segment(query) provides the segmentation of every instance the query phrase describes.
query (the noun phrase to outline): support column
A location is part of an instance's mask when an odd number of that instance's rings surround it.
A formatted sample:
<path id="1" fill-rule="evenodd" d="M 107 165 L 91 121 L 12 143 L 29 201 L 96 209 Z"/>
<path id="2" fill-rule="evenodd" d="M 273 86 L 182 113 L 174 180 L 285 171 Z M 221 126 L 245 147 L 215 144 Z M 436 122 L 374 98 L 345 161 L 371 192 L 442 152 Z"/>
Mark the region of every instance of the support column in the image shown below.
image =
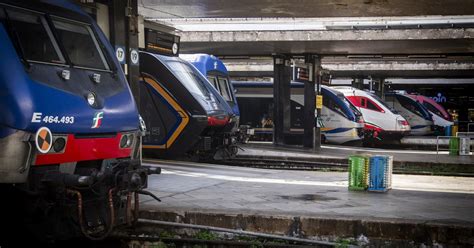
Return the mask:
<path id="1" fill-rule="evenodd" d="M 290 112 L 290 85 L 291 77 L 292 73 L 290 65 L 290 61 L 287 57 L 283 56 L 274 56 L 274 80 L 273 93 L 274 97 L 273 120 L 274 125 L 273 128 L 273 144 L 278 145 L 285 145 L 285 133 L 289 132 L 291 119 Z"/>
<path id="2" fill-rule="evenodd" d="M 322 75 L 321 58 L 318 56 L 314 56 L 314 60 L 313 67 L 314 75 L 313 79 L 316 86 L 316 95 L 321 95 L 321 89 Z M 313 150 L 318 151 L 321 149 L 321 131 L 320 127 L 317 126 L 319 125 L 314 125 L 313 146 Z M 321 109 L 316 109 L 316 115 L 317 119 L 319 119 L 321 115 Z"/>
<path id="3" fill-rule="evenodd" d="M 131 61 L 130 52 L 133 48 L 138 51 L 138 5 L 137 0 L 125 1 L 115 1 L 109 0 L 108 3 L 109 8 L 110 40 L 112 46 L 120 46 L 125 48 L 126 58 L 126 63 L 122 67 L 127 77 L 128 82 L 138 106 L 140 106 L 139 101 L 140 100 L 139 93 L 139 65 L 134 65 Z"/>
<path id="4" fill-rule="evenodd" d="M 364 78 L 354 78 L 352 82 L 352 87 L 363 90 L 364 86 Z"/>
<path id="5" fill-rule="evenodd" d="M 304 147 L 313 148 L 315 144 L 314 143 L 314 136 L 316 124 L 316 118 L 315 114 L 316 108 L 316 98 L 315 79 L 314 81 L 315 75 L 315 69 L 314 65 L 313 56 L 309 55 L 305 57 L 305 63 L 308 67 L 309 76 L 309 80 L 305 81 L 304 84 L 304 130 L 303 145 Z"/>
<path id="6" fill-rule="evenodd" d="M 378 79 L 373 79 L 374 85 L 373 90 L 377 96 L 384 100 L 385 98 L 385 79 L 383 78 L 376 78 Z"/>

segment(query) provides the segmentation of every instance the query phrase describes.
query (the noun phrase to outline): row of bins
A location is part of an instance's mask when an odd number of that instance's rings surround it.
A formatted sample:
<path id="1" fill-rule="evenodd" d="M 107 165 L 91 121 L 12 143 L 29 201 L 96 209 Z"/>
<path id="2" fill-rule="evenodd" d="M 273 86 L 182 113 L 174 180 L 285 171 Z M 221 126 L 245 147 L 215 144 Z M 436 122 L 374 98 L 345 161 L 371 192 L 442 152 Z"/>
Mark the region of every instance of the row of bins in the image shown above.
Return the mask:
<path id="1" fill-rule="evenodd" d="M 356 190 L 363 191 L 365 190 L 377 192 L 386 192 L 392 188 L 393 157 L 394 156 L 380 155 L 353 155 L 349 157 L 349 190 Z"/>

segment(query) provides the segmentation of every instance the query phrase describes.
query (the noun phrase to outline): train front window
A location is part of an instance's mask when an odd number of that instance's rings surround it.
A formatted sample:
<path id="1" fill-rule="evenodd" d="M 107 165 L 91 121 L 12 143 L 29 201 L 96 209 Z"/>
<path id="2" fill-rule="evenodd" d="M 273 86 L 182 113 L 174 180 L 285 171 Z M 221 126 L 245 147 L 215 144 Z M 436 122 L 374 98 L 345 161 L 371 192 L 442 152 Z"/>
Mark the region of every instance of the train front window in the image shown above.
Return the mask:
<path id="1" fill-rule="evenodd" d="M 397 96 L 397 99 L 402 107 L 419 116 L 423 116 L 423 115 L 418 108 L 415 101 L 403 96 Z"/>
<path id="2" fill-rule="evenodd" d="M 225 78 L 220 78 L 219 76 L 218 80 L 220 91 L 221 94 L 224 99 L 228 102 L 232 102 L 233 99 L 232 99 L 230 91 L 229 84 L 228 80 Z"/>
<path id="3" fill-rule="evenodd" d="M 181 62 L 175 61 L 167 61 L 167 63 L 170 68 L 174 73 L 178 79 L 191 93 L 203 96 L 206 98 L 210 98 L 210 91 L 205 87 L 206 82 L 193 71 L 188 65 Z"/>
<path id="4" fill-rule="evenodd" d="M 423 106 L 425 106 L 428 110 L 437 115 L 441 117 L 446 118 L 446 116 L 439 110 L 435 107 L 429 103 L 427 102 L 423 102 Z"/>
<path id="5" fill-rule="evenodd" d="M 213 76 L 208 76 L 207 78 L 210 83 L 211 81 L 211 83 L 215 88 L 216 90 L 220 92 L 217 80 L 217 78 Z"/>
<path id="6" fill-rule="evenodd" d="M 57 19 L 56 18 L 53 22 L 58 34 L 58 37 L 64 48 L 67 55 L 73 64 L 74 66 L 104 70 L 109 70 L 109 69 L 104 56 L 94 35 L 90 27 L 85 24 L 69 22 Z"/>
<path id="7" fill-rule="evenodd" d="M 377 106 L 371 101 L 369 101 L 371 100 L 367 101 L 367 108 L 371 110 L 381 112 Z"/>
<path id="8" fill-rule="evenodd" d="M 353 104 L 343 96 L 340 97 L 340 98 L 346 105 L 347 106 L 353 111 L 355 115 L 360 117 L 361 116 L 362 116 L 361 112 L 353 105 L 355 104 Z"/>
<path id="9" fill-rule="evenodd" d="M 323 97 L 323 105 L 328 108 L 337 113 L 347 118 L 347 116 L 344 112 L 344 111 L 338 103 L 333 99 L 329 96 L 325 96 L 327 97 Z"/>
<path id="10" fill-rule="evenodd" d="M 65 61 L 59 50 L 58 46 L 52 38 L 52 34 L 43 16 L 39 14 L 22 11 L 7 9 L 8 19 L 9 19 L 11 35 L 13 40 L 18 40 L 17 49 L 19 49 L 26 60 L 36 62 L 59 63 L 63 64 Z"/>

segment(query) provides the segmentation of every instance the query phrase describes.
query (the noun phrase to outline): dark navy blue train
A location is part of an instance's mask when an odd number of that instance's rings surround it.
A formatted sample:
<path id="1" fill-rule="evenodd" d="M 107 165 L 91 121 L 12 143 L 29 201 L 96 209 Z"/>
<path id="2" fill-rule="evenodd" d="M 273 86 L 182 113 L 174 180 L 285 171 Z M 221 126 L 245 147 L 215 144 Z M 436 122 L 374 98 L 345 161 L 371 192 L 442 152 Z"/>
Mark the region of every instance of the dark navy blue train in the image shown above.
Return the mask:
<path id="1" fill-rule="evenodd" d="M 148 52 L 140 52 L 140 69 L 142 76 L 140 87 L 140 110 L 148 129 L 147 134 L 144 138 L 143 147 L 147 154 L 163 157 L 189 156 L 201 159 L 216 159 L 231 156 L 236 153 L 235 140 L 232 135 L 238 123 L 231 107 L 226 101 L 204 76 L 190 63 L 178 57 L 160 55 Z"/>
<path id="2" fill-rule="evenodd" d="M 36 235 L 46 237 L 68 237 L 82 235 L 92 239 L 104 238 L 115 226 L 132 221 L 130 213 L 132 198 L 146 186 L 148 169 L 141 167 L 140 149 L 142 128 L 136 106 L 123 72 L 108 41 L 91 17 L 69 1 L 0 1 L 0 54 L 0 186 L 3 193 L 12 193 L 16 197 L 2 200 L 2 209 L 12 205 L 24 214 L 15 221 L 25 220 Z M 10 212 L 1 211 L 4 215 Z"/>

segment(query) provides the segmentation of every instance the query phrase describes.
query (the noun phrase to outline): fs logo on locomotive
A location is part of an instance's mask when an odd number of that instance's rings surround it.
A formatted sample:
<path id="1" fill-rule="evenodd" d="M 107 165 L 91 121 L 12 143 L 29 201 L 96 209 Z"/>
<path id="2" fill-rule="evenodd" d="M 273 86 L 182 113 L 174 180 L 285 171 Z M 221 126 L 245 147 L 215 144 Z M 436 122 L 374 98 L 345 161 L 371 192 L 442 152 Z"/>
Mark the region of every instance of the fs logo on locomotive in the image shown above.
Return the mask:
<path id="1" fill-rule="evenodd" d="M 103 117 L 103 112 L 97 112 L 94 117 L 93 120 L 93 124 L 91 128 L 96 129 L 94 128 L 99 128 L 101 125 Z"/>

